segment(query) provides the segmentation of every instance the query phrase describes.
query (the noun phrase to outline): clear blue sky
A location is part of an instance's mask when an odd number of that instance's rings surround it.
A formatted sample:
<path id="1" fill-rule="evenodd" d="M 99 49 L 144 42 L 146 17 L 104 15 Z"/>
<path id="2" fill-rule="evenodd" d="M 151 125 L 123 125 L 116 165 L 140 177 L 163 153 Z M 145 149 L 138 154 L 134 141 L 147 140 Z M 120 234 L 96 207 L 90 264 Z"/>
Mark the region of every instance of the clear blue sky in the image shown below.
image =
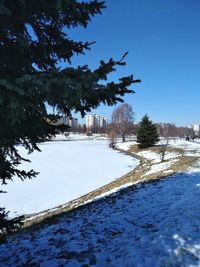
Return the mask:
<path id="1" fill-rule="evenodd" d="M 119 67 L 115 73 L 109 77 L 115 80 L 125 75 L 133 74 L 137 79 L 141 79 L 142 83 L 132 86 L 136 93 L 132 95 L 127 95 L 124 99 L 133 106 L 135 113 L 136 121 L 139 121 L 143 115 L 147 113 L 154 122 L 173 122 L 178 125 L 185 125 L 196 122 L 200 124 L 200 109 L 199 105 L 200 93 L 200 0 L 106 0 L 107 9 L 103 10 L 102 15 L 96 15 L 86 29 L 81 28 L 75 29 L 69 32 L 69 36 L 73 39 L 87 41 L 96 41 L 91 50 L 83 56 L 74 57 L 72 60 L 72 65 L 79 65 L 88 64 L 92 69 L 98 66 L 100 59 L 106 60 L 112 57 L 118 60 L 128 50 L 129 54 L 126 59 L 127 65 L 124 67 Z M 110 117 L 114 107 L 101 106 L 96 110 L 93 113 Z"/>

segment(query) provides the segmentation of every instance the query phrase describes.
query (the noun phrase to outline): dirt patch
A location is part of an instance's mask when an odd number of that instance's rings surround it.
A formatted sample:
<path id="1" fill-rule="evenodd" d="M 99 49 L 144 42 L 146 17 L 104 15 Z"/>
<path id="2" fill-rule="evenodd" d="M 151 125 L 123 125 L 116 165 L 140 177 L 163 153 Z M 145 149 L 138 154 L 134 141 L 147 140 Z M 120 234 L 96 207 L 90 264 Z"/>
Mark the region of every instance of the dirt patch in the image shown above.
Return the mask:
<path id="1" fill-rule="evenodd" d="M 182 155 L 184 156 L 180 157 L 178 162 L 174 163 L 171 167 L 171 169 L 175 172 L 181 172 L 185 171 L 188 167 L 193 166 L 194 166 L 198 159 L 198 157 L 194 156 L 186 156 Z"/>
<path id="2" fill-rule="evenodd" d="M 168 146 L 170 147 L 167 147 L 166 151 L 169 152 L 173 152 L 178 154 L 182 154 L 183 155 L 185 151 L 184 150 L 184 149 L 172 147 Z"/>
<path id="3" fill-rule="evenodd" d="M 133 153 L 138 153 L 139 151 L 143 151 L 143 150 L 139 148 L 137 144 L 134 144 L 136 145 L 132 145 L 129 149 L 128 152 Z"/>

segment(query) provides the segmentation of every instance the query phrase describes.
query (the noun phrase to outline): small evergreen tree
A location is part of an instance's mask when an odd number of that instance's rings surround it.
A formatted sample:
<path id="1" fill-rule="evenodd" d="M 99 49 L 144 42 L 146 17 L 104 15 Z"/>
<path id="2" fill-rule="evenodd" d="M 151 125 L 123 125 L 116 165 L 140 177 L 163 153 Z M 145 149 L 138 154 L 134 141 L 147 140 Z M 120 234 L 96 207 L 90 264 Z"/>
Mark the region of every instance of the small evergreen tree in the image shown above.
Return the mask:
<path id="1" fill-rule="evenodd" d="M 139 143 L 139 147 L 142 148 L 147 148 L 152 146 L 159 141 L 159 137 L 156 126 L 154 125 L 147 115 L 145 115 L 142 119 L 140 123 L 140 127 L 139 128 L 137 138 L 137 142 Z"/>

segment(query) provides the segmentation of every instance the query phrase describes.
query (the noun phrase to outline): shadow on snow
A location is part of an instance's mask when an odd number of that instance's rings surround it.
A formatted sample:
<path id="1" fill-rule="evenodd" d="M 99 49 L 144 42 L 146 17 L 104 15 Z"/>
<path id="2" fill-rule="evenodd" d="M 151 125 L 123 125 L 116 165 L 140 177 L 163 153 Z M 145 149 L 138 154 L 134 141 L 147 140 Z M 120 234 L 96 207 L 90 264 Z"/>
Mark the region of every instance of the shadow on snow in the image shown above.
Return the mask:
<path id="1" fill-rule="evenodd" d="M 142 266 L 146 267 L 167 266 L 199 266 L 200 260 L 200 173 L 189 174 L 187 173 L 181 173 L 162 180 L 149 183 L 144 183 L 121 191 L 110 197 L 107 197 L 78 209 L 54 218 L 42 224 L 34 226 L 17 234 L 10 237 L 7 243 L 0 246 L 0 258 L 3 266 L 18 266 L 22 265 L 27 266 L 37 266 L 37 264 L 41 266 L 86 266 L 90 265 L 103 266 Z"/>

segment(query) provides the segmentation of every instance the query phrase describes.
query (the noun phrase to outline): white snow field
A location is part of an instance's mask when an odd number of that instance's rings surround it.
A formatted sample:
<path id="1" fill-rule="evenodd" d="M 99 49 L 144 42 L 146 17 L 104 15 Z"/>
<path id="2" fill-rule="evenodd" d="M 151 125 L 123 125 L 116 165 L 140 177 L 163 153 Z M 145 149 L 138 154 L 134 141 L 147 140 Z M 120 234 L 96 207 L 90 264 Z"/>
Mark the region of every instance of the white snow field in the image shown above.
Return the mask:
<path id="1" fill-rule="evenodd" d="M 10 211 L 9 216 L 13 217 L 24 214 L 32 214 L 64 204 L 104 185 L 118 178 L 132 170 L 139 164 L 139 161 L 131 157 L 113 150 L 108 147 L 108 141 L 98 140 L 84 140 L 80 141 L 52 141 L 44 143 L 39 146 L 43 152 L 36 151 L 28 156 L 32 163 L 23 163 L 21 168 L 32 169 L 41 173 L 35 178 L 22 181 L 16 178 L 5 186 L 1 186 L 0 190 L 6 190 L 8 194 L 0 194 L 0 205 Z M 25 158 L 27 157 L 23 148 L 19 146 L 19 149 Z"/>
<path id="2" fill-rule="evenodd" d="M 8 267 L 25 266 L 35 266 L 46 267 L 67 266 L 74 267 L 82 266 L 115 267 L 187 267 L 200 266 L 200 172 L 198 173 L 188 173 L 173 175 L 172 177 L 146 184 L 142 184 L 124 189 L 114 195 L 89 204 L 69 213 L 66 213 L 43 224 L 34 226 L 19 233 L 9 237 L 7 243 L 0 245 L 0 266 Z"/>

